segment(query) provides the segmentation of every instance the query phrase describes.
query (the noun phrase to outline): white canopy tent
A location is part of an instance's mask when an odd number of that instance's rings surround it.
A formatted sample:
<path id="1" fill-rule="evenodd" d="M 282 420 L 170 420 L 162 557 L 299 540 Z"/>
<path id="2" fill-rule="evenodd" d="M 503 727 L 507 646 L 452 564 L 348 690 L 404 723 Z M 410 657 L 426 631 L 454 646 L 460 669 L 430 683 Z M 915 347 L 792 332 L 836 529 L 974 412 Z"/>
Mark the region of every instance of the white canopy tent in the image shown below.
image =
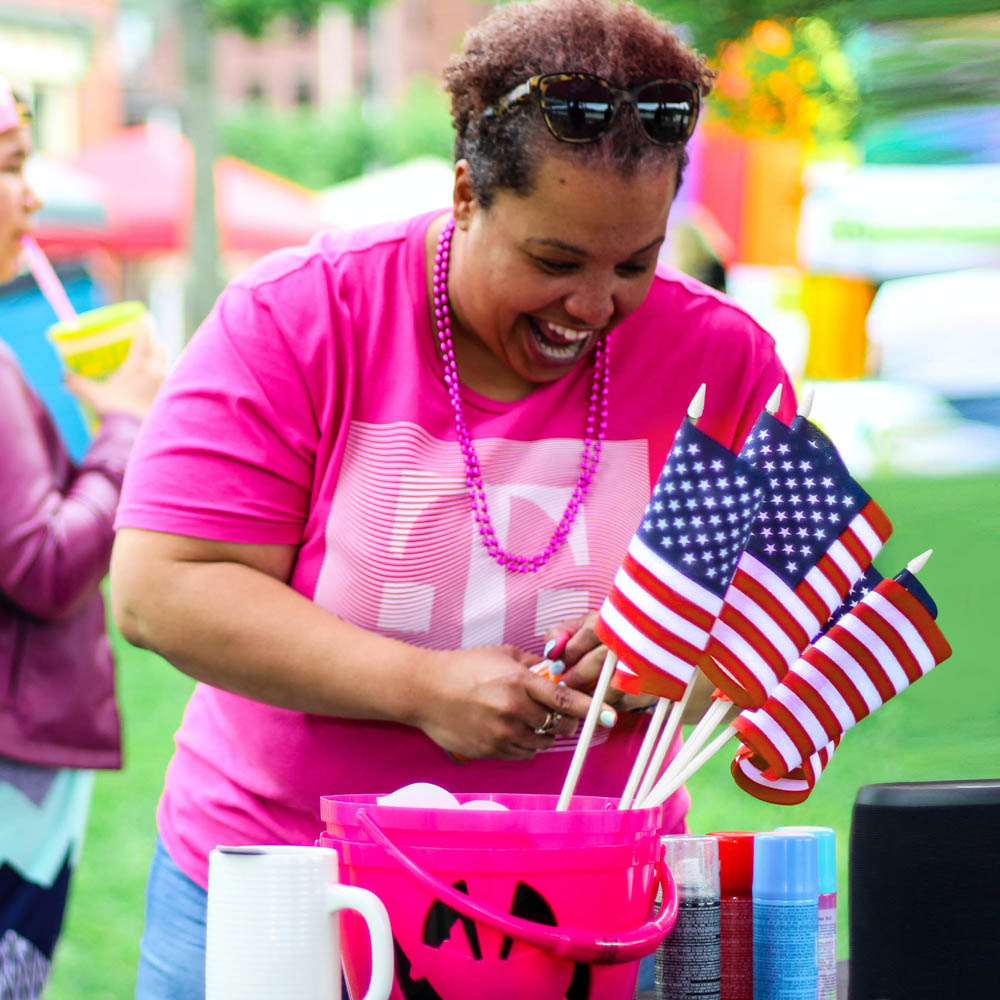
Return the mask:
<path id="1" fill-rule="evenodd" d="M 401 164 L 376 170 L 326 189 L 320 192 L 322 214 L 325 220 L 334 227 L 347 229 L 405 218 L 438 208 L 447 208 L 452 202 L 453 168 L 449 162 L 438 157 L 426 156 L 412 159 Z"/>
<path id="2" fill-rule="evenodd" d="M 952 165 L 867 165 L 854 168 L 841 164 L 818 164 L 809 172 L 800 217 L 798 241 L 801 265 L 814 273 L 829 273 L 863 277 L 875 281 L 970 268 L 1000 266 L 1000 163 Z"/>

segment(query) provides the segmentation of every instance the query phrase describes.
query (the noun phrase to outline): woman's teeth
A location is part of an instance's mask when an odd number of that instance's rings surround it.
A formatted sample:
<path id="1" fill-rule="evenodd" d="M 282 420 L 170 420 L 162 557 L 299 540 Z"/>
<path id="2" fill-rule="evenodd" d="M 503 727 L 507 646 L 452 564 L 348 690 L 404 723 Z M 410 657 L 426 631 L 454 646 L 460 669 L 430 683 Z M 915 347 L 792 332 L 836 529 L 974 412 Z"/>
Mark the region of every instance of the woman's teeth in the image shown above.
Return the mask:
<path id="1" fill-rule="evenodd" d="M 580 330 L 563 327 L 550 323 L 532 320 L 532 328 L 536 343 L 545 356 L 558 361 L 572 360 L 580 353 L 586 340 L 591 336 L 593 330 Z"/>

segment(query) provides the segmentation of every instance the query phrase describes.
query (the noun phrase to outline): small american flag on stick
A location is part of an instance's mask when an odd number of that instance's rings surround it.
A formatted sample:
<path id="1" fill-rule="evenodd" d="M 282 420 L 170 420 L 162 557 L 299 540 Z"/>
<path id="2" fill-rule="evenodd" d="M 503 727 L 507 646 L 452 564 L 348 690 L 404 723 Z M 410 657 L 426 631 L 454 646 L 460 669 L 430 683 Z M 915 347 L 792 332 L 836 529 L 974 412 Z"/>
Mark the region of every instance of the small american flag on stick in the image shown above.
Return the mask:
<path id="1" fill-rule="evenodd" d="M 731 773 L 738 786 L 760 800 L 783 805 L 799 804 L 807 799 L 840 742 L 839 736 L 804 760 L 802 765 L 781 778 L 766 779 L 764 773 L 769 765 L 749 747 L 741 744 L 734 757 L 731 767 Z M 884 579 L 881 574 L 872 564 L 855 584 L 845 599 L 813 641 L 826 632 Z"/>
<path id="2" fill-rule="evenodd" d="M 738 786 L 760 800 L 781 805 L 793 805 L 803 803 L 808 797 L 840 742 L 838 737 L 804 760 L 802 765 L 781 778 L 766 778 L 764 772 L 768 765 L 749 747 L 741 745 L 735 756 L 731 766 L 731 772 Z"/>
<path id="3" fill-rule="evenodd" d="M 765 495 L 707 646 L 711 658 L 704 671 L 725 696 L 744 708 L 761 704 L 864 573 L 892 531 L 890 522 L 876 502 L 853 480 L 832 442 L 802 414 L 788 427 L 765 410 L 756 423 L 739 455 L 764 476 Z"/>
<path id="4" fill-rule="evenodd" d="M 769 765 L 763 775 L 769 779 L 783 777 L 802 765 L 803 761 L 841 735 L 952 654 L 950 646 L 935 622 L 937 609 L 931 597 L 908 568 L 893 579 L 885 579 L 807 649 L 759 709 L 746 710 L 732 723 L 742 741 Z"/>
<path id="5" fill-rule="evenodd" d="M 681 698 L 696 669 L 763 495 L 762 486 L 749 464 L 699 429 L 690 418 L 685 418 L 611 589 L 600 610 L 594 632 L 620 661 L 612 683 L 618 688 L 635 694 L 639 691 L 676 701 Z"/>

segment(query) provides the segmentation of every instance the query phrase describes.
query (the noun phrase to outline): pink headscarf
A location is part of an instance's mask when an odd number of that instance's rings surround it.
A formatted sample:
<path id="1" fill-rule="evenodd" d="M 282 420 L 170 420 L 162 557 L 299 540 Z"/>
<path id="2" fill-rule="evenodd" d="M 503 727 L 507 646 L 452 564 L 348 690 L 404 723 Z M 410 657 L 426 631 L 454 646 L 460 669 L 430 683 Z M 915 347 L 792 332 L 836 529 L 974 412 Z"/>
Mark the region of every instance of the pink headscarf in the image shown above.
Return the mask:
<path id="1" fill-rule="evenodd" d="M 9 81 L 4 77 L 0 76 L 0 132 L 6 131 L 21 126 L 29 120 L 30 114 L 24 104 L 17 100 L 11 88 Z"/>

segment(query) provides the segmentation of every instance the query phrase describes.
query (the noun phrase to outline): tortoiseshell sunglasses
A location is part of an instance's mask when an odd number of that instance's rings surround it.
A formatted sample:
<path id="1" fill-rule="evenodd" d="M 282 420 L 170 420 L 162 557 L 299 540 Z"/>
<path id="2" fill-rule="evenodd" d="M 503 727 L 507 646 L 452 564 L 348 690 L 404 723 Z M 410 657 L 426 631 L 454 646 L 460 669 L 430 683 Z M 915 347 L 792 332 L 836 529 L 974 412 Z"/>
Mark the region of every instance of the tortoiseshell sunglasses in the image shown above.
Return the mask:
<path id="1" fill-rule="evenodd" d="M 632 104 L 649 139 L 660 146 L 687 142 L 692 134 L 699 114 L 700 94 L 696 85 L 689 81 L 677 79 L 654 79 L 628 89 L 619 87 L 598 76 L 584 73 L 553 73 L 535 76 L 515 87 L 483 112 L 485 117 L 498 117 L 517 104 L 534 95 L 548 130 L 558 140 L 573 143 L 595 142 L 609 127 L 622 104 Z"/>

